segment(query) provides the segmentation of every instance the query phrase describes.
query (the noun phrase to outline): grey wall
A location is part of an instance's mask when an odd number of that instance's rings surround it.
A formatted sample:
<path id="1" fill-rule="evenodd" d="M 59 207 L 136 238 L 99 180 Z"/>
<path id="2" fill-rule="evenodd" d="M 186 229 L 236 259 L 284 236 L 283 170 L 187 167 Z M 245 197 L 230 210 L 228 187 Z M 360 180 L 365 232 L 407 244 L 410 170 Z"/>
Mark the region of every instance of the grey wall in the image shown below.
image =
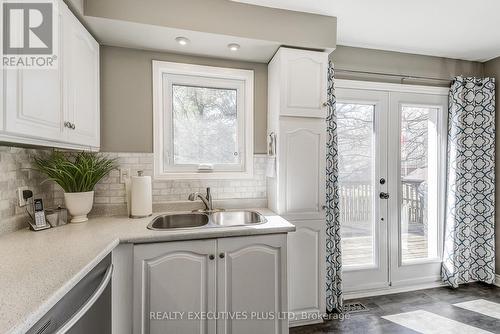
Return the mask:
<path id="1" fill-rule="evenodd" d="M 152 90 L 151 63 L 152 59 L 215 66 L 231 67 L 254 70 L 255 76 L 254 147 L 255 153 L 266 153 L 267 112 L 267 64 L 233 61 L 218 59 L 103 46 L 101 52 L 101 147 L 104 152 L 152 152 Z M 340 46 L 330 55 L 337 68 L 419 76 L 428 76 L 449 79 L 456 75 L 483 75 L 483 64 L 474 62 L 367 49 Z M 380 81 L 391 81 L 391 78 L 379 77 L 370 79 Z M 337 77 L 341 78 L 346 76 L 338 72 Z M 430 84 L 436 82 L 424 82 Z"/>
<path id="2" fill-rule="evenodd" d="M 339 46 L 331 55 L 331 59 L 337 69 L 376 72 L 399 75 L 408 75 L 446 79 L 450 79 L 454 76 L 459 75 L 474 75 L 478 76 L 483 74 L 483 63 L 436 57 L 370 49 Z M 354 75 L 348 75 L 339 71 L 335 74 L 337 78 L 368 79 L 379 81 L 396 82 L 401 82 L 396 78 L 376 76 L 368 77 L 361 77 Z M 425 84 L 434 84 L 443 85 L 448 84 L 444 81 L 425 81 Z M 413 80 L 405 83 L 424 83 Z"/>
<path id="3" fill-rule="evenodd" d="M 153 148 L 152 60 L 160 60 L 204 65 L 254 70 L 254 153 L 266 153 L 267 112 L 267 64 L 233 61 L 175 54 L 163 53 L 103 46 L 100 51 L 101 57 L 101 150 L 107 152 L 152 152 Z"/>
<path id="4" fill-rule="evenodd" d="M 496 202 L 496 266 L 496 273 L 500 275 L 500 236 L 500 226 L 499 221 L 500 215 L 498 214 L 500 211 L 500 178 L 498 173 L 500 169 L 500 153 L 498 153 L 500 146 L 500 136 L 497 135 L 496 140 L 496 168 L 495 172 L 496 176 L 496 194 L 495 198 Z M 496 111 L 500 110 L 499 101 L 500 67 L 500 57 L 499 57 L 484 63 L 484 72 L 486 76 L 496 77 Z M 500 116 L 496 114 L 496 129 L 500 129 Z"/>

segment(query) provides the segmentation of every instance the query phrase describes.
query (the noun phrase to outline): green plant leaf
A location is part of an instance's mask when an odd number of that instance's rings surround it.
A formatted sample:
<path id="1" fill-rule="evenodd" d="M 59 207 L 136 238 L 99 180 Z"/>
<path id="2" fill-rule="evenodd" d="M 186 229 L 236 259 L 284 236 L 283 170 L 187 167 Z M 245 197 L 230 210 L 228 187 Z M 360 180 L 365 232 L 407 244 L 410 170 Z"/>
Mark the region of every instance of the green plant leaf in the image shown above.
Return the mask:
<path id="1" fill-rule="evenodd" d="M 55 151 L 47 156 L 40 156 L 34 157 L 35 167 L 42 173 L 46 175 L 48 179 L 53 181 L 60 185 L 65 192 L 85 192 L 94 190 L 95 185 L 111 171 L 117 167 L 116 159 L 111 159 L 100 153 L 89 152 L 67 153 Z"/>

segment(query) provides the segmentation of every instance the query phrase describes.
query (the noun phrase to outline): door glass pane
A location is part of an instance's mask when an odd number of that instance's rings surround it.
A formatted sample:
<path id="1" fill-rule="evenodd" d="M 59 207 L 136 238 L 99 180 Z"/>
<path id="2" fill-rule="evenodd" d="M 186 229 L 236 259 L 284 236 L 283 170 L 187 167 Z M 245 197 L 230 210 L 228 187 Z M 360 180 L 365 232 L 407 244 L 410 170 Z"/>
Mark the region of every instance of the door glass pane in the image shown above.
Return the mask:
<path id="1" fill-rule="evenodd" d="M 402 262 L 437 257 L 438 230 L 437 197 L 438 192 L 437 183 L 437 131 L 436 122 L 438 108 L 403 105 L 401 109 L 401 153 L 401 232 Z"/>
<path id="2" fill-rule="evenodd" d="M 369 266 L 374 264 L 374 249 L 376 245 L 374 239 L 374 223 L 373 219 L 374 211 L 373 191 L 374 187 L 374 105 L 337 103 L 338 138 L 339 160 L 339 186 L 342 246 L 343 254 L 342 258 L 344 266 Z"/>

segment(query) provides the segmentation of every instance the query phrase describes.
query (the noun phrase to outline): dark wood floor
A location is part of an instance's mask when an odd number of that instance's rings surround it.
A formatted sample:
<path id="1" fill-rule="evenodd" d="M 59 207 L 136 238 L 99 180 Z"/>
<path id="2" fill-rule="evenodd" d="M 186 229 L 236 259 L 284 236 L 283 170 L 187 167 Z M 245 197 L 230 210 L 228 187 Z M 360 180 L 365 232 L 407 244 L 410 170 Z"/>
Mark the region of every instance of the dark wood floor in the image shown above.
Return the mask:
<path id="1" fill-rule="evenodd" d="M 367 306 L 370 310 L 350 314 L 343 320 L 330 320 L 318 325 L 303 326 L 289 329 L 291 334 L 350 333 L 358 334 L 369 333 L 413 333 L 418 333 L 380 317 L 389 315 L 412 311 L 423 310 L 451 319 L 494 333 L 500 333 L 500 320 L 454 306 L 453 304 L 480 299 L 488 300 L 500 304 L 500 287 L 477 283 L 460 286 L 459 290 L 446 287 L 366 298 L 356 300 Z"/>

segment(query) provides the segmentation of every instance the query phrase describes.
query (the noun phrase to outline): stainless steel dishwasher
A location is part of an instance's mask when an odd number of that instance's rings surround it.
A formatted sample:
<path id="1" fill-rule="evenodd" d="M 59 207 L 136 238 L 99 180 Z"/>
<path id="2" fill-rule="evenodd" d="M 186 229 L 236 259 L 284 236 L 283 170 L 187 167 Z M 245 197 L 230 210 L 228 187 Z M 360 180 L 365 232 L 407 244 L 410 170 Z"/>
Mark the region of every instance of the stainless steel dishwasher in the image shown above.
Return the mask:
<path id="1" fill-rule="evenodd" d="M 71 290 L 26 333 L 31 334 L 47 334 L 51 333 L 62 334 L 111 334 L 111 281 L 113 269 L 111 262 L 111 257 L 107 256 Z"/>

